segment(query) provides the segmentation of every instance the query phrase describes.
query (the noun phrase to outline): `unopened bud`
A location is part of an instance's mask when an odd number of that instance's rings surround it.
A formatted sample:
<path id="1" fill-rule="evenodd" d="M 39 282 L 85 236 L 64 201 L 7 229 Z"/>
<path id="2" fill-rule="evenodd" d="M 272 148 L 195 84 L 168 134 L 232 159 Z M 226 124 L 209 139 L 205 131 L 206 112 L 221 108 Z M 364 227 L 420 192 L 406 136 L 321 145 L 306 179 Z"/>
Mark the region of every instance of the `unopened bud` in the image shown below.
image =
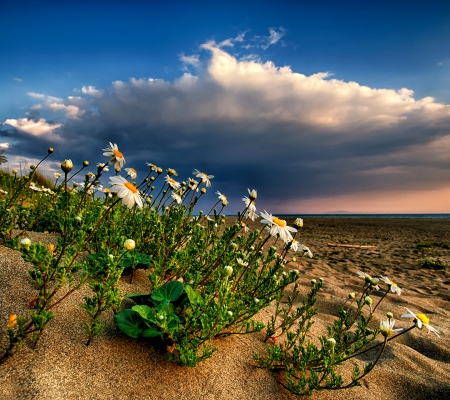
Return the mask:
<path id="1" fill-rule="evenodd" d="M 233 268 L 230 266 L 225 266 L 224 268 L 224 272 L 227 277 L 231 276 L 233 272 Z"/>
<path id="2" fill-rule="evenodd" d="M 71 160 L 70 159 L 66 159 L 61 165 L 61 170 L 62 168 L 63 172 L 68 173 L 73 169 L 73 164 Z"/>
<path id="3" fill-rule="evenodd" d="M 365 304 L 370 305 L 372 304 L 372 299 L 368 296 L 367 295 L 364 299 Z"/>
<path id="4" fill-rule="evenodd" d="M 31 240 L 28 238 L 22 238 L 20 241 L 19 246 L 20 244 L 20 248 L 24 248 L 24 249 L 28 250 L 31 245 Z"/>
<path id="5" fill-rule="evenodd" d="M 54 151 L 55 150 L 51 147 L 49 148 L 48 149 L 48 154 L 52 154 Z"/>
<path id="6" fill-rule="evenodd" d="M 124 243 L 124 246 L 126 250 L 133 250 L 135 247 L 135 241 L 131 239 L 127 239 Z"/>

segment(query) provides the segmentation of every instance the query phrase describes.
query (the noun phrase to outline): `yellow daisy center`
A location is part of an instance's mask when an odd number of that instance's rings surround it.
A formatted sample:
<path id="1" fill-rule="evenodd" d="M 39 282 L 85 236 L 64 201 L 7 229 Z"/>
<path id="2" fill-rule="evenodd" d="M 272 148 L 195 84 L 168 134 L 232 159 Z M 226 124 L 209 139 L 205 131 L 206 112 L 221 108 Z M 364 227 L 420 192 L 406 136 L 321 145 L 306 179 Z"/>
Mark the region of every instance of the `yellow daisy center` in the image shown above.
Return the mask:
<path id="1" fill-rule="evenodd" d="M 130 169 L 132 173 L 136 173 L 136 170 L 134 168 L 130 168 Z"/>
<path id="2" fill-rule="evenodd" d="M 429 322 L 429 318 L 424 314 L 417 314 L 417 318 L 425 325 L 428 325 Z"/>
<path id="3" fill-rule="evenodd" d="M 272 221 L 276 224 L 281 227 L 285 227 L 286 225 L 286 221 L 284 220 L 282 220 L 276 217 L 274 217 Z"/>
<path id="4" fill-rule="evenodd" d="M 112 151 L 114 154 L 116 158 L 123 158 L 123 157 L 122 153 L 118 150 L 113 149 Z"/>
<path id="5" fill-rule="evenodd" d="M 128 182 L 127 182 L 123 185 L 126 187 L 134 194 L 136 194 L 138 190 L 137 189 L 134 185 Z"/>

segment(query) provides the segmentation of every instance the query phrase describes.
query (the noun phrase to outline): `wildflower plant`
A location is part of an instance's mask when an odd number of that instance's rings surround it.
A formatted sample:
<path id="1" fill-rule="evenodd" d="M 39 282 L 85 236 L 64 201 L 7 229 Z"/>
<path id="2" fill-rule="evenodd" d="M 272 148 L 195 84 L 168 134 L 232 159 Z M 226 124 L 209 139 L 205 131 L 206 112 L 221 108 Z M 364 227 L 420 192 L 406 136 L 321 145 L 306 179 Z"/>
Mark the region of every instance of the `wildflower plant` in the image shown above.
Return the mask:
<path id="1" fill-rule="evenodd" d="M 212 185 L 213 176 L 195 169 L 184 181 L 173 168 L 164 169 L 148 162 L 148 173 L 139 181 L 136 169 L 125 167 L 125 157 L 116 144 L 111 143 L 102 151 L 107 160 L 96 164 L 96 172 L 85 172 L 90 163 L 86 160 L 78 167 L 69 159 L 63 161 L 51 189 L 32 182 L 38 167 L 54 150 L 50 148 L 46 157 L 26 175 L 20 177 L 14 171 L 9 191 L 0 192 L 0 230 L 3 243 L 21 251 L 23 259 L 31 264 L 29 275 L 36 292 L 27 315 L 10 314 L 7 325 L 7 346 L 0 355 L 0 363 L 8 360 L 28 338 L 35 347 L 47 326 L 55 318 L 54 309 L 81 288 L 87 286 L 89 290 L 81 305 L 85 311 L 84 324 L 88 345 L 101 333 L 105 316 L 113 318 L 118 329 L 132 338 L 163 341 L 167 347 L 167 359 L 188 366 L 194 366 L 213 355 L 216 350 L 212 339 L 264 331 L 268 354 L 255 356 L 256 366 L 280 371 L 280 384 L 296 394 L 308 394 L 315 390 L 346 388 L 358 385 L 360 380 L 372 370 L 390 340 L 416 327 L 439 334 L 424 314 L 415 314 L 410 310 L 402 317 L 415 319 L 413 325 L 401 332 L 390 314 L 377 326 L 373 326 L 374 314 L 381 301 L 389 294 L 401 295 L 401 289 L 386 276 L 372 277 L 362 271 L 357 273 L 365 281 L 359 294 L 351 293 L 326 333 L 315 340 L 309 340 L 317 309 L 317 298 L 324 283 L 322 279 L 312 280 L 309 293 L 300 293 L 298 281 L 300 270 L 287 270 L 287 263 L 299 257 L 313 257 L 311 249 L 295 240 L 303 225 L 303 219 L 297 218 L 291 227 L 287 222 L 265 211 L 258 215 L 256 209 L 257 191 L 248 189 L 248 195 L 242 198 L 244 205 L 233 223 L 227 224 L 223 212 L 229 203 L 226 195 L 216 190 L 217 199 L 207 213 L 194 211 L 199 202 Z M 148 272 L 148 289 L 143 293 L 129 293 L 124 295 L 135 304 L 127 309 L 118 285 L 122 275 L 130 273 L 130 284 L 137 268 Z M 362 370 L 355 366 L 350 382 L 344 382 L 339 370 L 351 359 L 379 347 L 377 358 Z M 58 236 L 56 244 L 47 246 L 33 242 L 25 236 L 28 230 L 56 232 Z M 259 321 L 258 312 L 272 304 L 276 305 L 267 325 Z M 108 180 L 110 188 L 104 188 L 101 181 L 110 166 L 117 173 Z M 388 288 L 374 305 L 373 295 L 384 284 Z M 251 230 L 246 222 L 260 219 L 260 229 Z M 288 287 L 292 293 L 286 298 Z"/>

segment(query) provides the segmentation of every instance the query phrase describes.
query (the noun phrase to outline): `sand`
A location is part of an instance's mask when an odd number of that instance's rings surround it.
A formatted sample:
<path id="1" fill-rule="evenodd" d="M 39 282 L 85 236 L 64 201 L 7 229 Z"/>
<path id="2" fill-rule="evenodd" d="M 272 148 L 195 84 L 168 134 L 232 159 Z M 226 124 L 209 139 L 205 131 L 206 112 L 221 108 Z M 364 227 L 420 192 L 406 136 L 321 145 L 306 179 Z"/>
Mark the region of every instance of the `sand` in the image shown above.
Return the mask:
<path id="1" fill-rule="evenodd" d="M 359 269 L 373 275 L 383 274 L 395 281 L 404 289 L 402 295 L 390 294 L 377 311 L 377 320 L 384 319 L 385 312 L 390 311 L 397 317 L 406 312 L 405 307 L 427 314 L 431 324 L 441 332 L 441 338 L 424 330 L 415 329 L 392 342 L 371 374 L 362 380 L 362 387 L 347 390 L 315 392 L 310 398 L 314 400 L 331 399 L 450 399 L 450 290 L 450 271 L 421 268 L 418 262 L 427 257 L 450 262 L 450 250 L 442 248 L 418 249 L 417 244 L 425 241 L 450 243 L 450 219 L 398 219 L 306 218 L 299 241 L 310 247 L 316 257 L 288 264 L 287 268 L 299 268 L 302 293 L 306 292 L 312 278 L 324 277 L 325 285 L 319 297 L 319 311 L 313 331 L 317 334 L 324 333 L 325 326 L 332 322 L 338 307 L 349 292 L 358 290 L 362 280 L 355 274 Z M 104 315 L 105 328 L 102 334 L 87 348 L 83 325 L 85 314 L 79 305 L 88 289 L 75 294 L 67 301 L 54 309 L 56 317 L 49 325 L 35 351 L 25 344 L 19 352 L 0 367 L 0 399 L 256 399 L 278 399 L 285 400 L 299 398 L 280 388 L 276 373 L 254 367 L 252 361 L 252 353 L 265 351 L 261 333 L 220 339 L 213 342 L 219 349 L 212 358 L 193 368 L 183 367 L 164 360 L 165 350 L 127 337 L 115 329 L 111 314 Z M 8 313 L 26 313 L 35 292 L 29 282 L 27 271 L 30 267 L 21 258 L 19 252 L 0 246 L 0 322 L 0 334 L 4 337 Z M 123 293 L 145 291 L 147 286 L 146 272 L 139 270 L 132 286 L 123 278 L 120 283 Z M 377 247 L 368 249 L 328 247 L 330 243 L 372 245 Z M 55 240 L 54 235 L 29 233 L 30 239 L 49 243 Z M 407 327 L 412 321 L 397 321 L 398 326 Z M 268 319 L 269 309 L 261 312 L 261 319 Z M 357 362 L 367 361 L 363 356 Z"/>

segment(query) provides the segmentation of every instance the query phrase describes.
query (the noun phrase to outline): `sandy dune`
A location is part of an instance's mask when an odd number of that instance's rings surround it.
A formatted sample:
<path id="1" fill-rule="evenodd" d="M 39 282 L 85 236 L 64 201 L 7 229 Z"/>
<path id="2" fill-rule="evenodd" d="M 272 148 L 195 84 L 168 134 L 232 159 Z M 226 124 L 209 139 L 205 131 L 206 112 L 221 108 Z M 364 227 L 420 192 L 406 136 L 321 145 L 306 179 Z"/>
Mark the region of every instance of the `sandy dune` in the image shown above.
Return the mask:
<path id="1" fill-rule="evenodd" d="M 349 292 L 358 290 L 361 283 L 355 272 L 361 270 L 374 275 L 383 274 L 395 281 L 403 288 L 403 295 L 390 294 L 376 312 L 381 320 L 387 311 L 392 311 L 397 318 L 406 312 L 405 307 L 427 314 L 431 324 L 441 332 L 441 338 L 422 330 L 415 329 L 390 345 L 374 371 L 362 381 L 362 387 L 341 391 L 315 393 L 310 399 L 450 399 L 450 271 L 421 268 L 418 262 L 426 257 L 450 262 L 450 250 L 441 247 L 419 248 L 418 242 L 442 242 L 450 244 L 450 221 L 442 219 L 398 219 L 306 218 L 304 227 L 297 239 L 310 247 L 316 258 L 288 264 L 288 268 L 300 268 L 300 283 L 306 293 L 311 278 L 324 277 L 325 283 L 320 298 L 314 333 L 321 334 L 333 319 L 339 305 Z M 86 292 L 81 291 L 55 309 L 56 319 L 50 323 L 36 350 L 32 350 L 26 345 L 12 358 L 0 367 L 0 399 L 256 399 L 290 399 L 299 398 L 279 387 L 276 373 L 255 368 L 251 362 L 254 351 L 265 352 L 261 334 L 224 338 L 214 342 L 219 349 L 211 359 L 194 368 L 183 367 L 164 361 L 164 350 L 126 337 L 115 329 L 111 315 L 105 315 L 105 331 L 87 348 L 83 328 L 84 312 L 79 305 Z M 26 313 L 33 293 L 27 274 L 28 267 L 18 252 L 0 246 L 0 317 L 1 323 L 0 334 L 4 336 L 8 313 Z M 120 285 L 124 292 L 146 291 L 147 282 L 146 273 L 140 270 L 131 286 L 124 279 Z M 373 245 L 376 248 L 364 249 L 328 247 L 329 242 L 348 244 Z M 30 239 L 48 242 L 55 240 L 52 235 L 30 233 Z M 408 327 L 412 322 L 408 320 L 397 320 L 398 327 Z M 270 309 L 261 312 L 261 320 L 268 318 Z M 357 362 L 368 361 L 361 357 Z"/>

